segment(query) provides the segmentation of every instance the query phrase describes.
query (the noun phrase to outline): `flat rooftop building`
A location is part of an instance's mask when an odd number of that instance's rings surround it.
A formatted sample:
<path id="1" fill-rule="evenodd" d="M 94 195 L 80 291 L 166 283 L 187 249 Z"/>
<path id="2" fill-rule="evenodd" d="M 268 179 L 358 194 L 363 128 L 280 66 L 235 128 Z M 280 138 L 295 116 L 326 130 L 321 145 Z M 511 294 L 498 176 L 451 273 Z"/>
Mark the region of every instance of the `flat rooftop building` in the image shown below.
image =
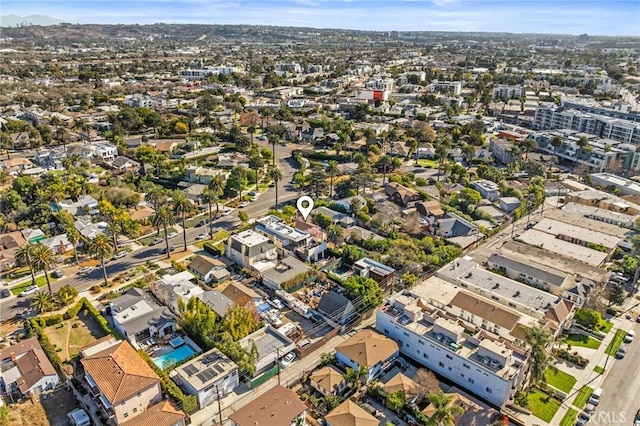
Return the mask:
<path id="1" fill-rule="evenodd" d="M 530 229 L 519 237 L 524 243 L 542 248 L 557 255 L 568 257 L 580 262 L 593 266 L 599 266 L 608 259 L 609 253 L 603 252 L 556 238 L 554 235 L 534 229 Z"/>

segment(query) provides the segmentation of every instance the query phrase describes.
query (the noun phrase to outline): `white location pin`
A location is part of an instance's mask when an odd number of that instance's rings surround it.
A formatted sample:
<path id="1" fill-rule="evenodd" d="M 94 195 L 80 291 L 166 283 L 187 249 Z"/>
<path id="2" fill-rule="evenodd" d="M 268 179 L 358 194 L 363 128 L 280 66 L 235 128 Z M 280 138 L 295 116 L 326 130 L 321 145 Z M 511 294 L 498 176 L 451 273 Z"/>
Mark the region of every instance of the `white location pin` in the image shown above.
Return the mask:
<path id="1" fill-rule="evenodd" d="M 306 222 L 308 217 L 314 206 L 314 200 L 310 197 L 305 195 L 298 198 L 296 205 L 299 211 L 303 217 Z"/>

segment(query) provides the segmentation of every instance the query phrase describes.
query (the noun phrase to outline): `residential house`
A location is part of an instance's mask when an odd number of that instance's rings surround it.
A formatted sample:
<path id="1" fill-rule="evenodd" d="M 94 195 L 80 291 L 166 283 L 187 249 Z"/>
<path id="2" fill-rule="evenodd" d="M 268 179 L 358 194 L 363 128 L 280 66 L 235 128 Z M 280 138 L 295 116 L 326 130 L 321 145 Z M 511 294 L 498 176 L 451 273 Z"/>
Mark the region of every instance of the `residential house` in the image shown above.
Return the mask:
<path id="1" fill-rule="evenodd" d="M 366 383 L 380 376 L 385 368 L 391 364 L 396 358 L 399 353 L 399 346 L 395 341 L 374 330 L 368 329 L 362 329 L 346 340 L 336 346 L 336 361 L 347 367 L 357 370 L 361 367 L 368 368 L 368 374 L 366 378 Z"/>
<path id="2" fill-rule="evenodd" d="M 92 215 L 96 215 L 99 213 L 98 206 L 98 201 L 90 195 L 82 195 L 75 201 L 68 199 L 57 203 L 57 208 L 64 210 L 68 212 L 73 216 Z"/>
<path id="3" fill-rule="evenodd" d="M 187 166 L 186 171 L 185 179 L 187 182 L 200 184 L 207 185 L 212 181 L 214 177 L 219 176 L 226 180 L 229 174 L 229 172 L 223 170 L 210 168 L 210 167 L 195 166 L 189 165 L 191 166 Z"/>
<path id="4" fill-rule="evenodd" d="M 103 234 L 106 229 L 108 228 L 108 224 L 105 222 L 101 222 L 93 223 L 89 217 L 88 220 L 81 220 L 79 219 L 74 222 L 74 227 L 80 232 L 82 236 L 89 240 L 93 240 L 97 235 Z"/>
<path id="5" fill-rule="evenodd" d="M 496 424 L 497 421 L 503 422 L 507 422 L 504 415 L 502 415 L 496 410 L 483 403 L 476 401 L 460 392 L 457 392 L 455 386 L 450 391 L 444 394 L 450 402 L 447 406 L 457 406 L 461 408 L 461 413 L 455 416 L 454 422 L 455 426 L 480 425 L 485 425 Z M 438 410 L 433 404 L 429 404 L 422 412 L 429 419 L 435 415 Z"/>
<path id="6" fill-rule="evenodd" d="M 58 374 L 44 352 L 37 338 L 32 337 L 0 350 L 0 389 L 3 393 L 16 394 L 26 397 L 39 394 L 45 391 L 53 390 L 60 382 Z"/>
<path id="7" fill-rule="evenodd" d="M 472 182 L 474 189 L 478 191 L 482 196 L 483 198 L 492 202 L 497 201 L 500 196 L 500 190 L 498 184 L 489 180 L 483 179 L 481 180 L 477 180 Z"/>
<path id="8" fill-rule="evenodd" d="M 390 182 L 385 185 L 385 192 L 390 198 L 394 202 L 402 206 L 406 207 L 415 202 L 420 201 L 422 197 L 420 195 L 416 190 L 406 187 L 396 182 Z"/>
<path id="9" fill-rule="evenodd" d="M 186 268 L 195 275 L 198 280 L 206 284 L 219 283 L 229 278 L 231 274 L 226 267 L 229 265 L 220 259 L 214 259 L 200 255 L 194 258 Z"/>
<path id="10" fill-rule="evenodd" d="M 489 149 L 494 159 L 502 164 L 508 164 L 517 161 L 521 158 L 521 155 L 514 150 L 516 143 L 515 141 L 508 139 L 503 139 L 491 138 L 489 144 Z"/>
<path id="11" fill-rule="evenodd" d="M 350 320 L 357 316 L 357 313 L 351 301 L 343 295 L 332 290 L 322 294 L 318 303 L 317 308 L 318 312 L 319 312 L 327 317 L 332 321 L 341 325 L 345 324 Z"/>
<path id="12" fill-rule="evenodd" d="M 39 229 L 26 228 L 28 229 L 22 229 L 22 234 L 27 241 L 28 243 L 33 244 L 41 242 L 45 239 L 45 235 L 43 231 Z"/>
<path id="13" fill-rule="evenodd" d="M 162 337 L 170 335 L 176 331 L 176 320 L 167 307 L 161 306 L 149 295 L 144 290 L 134 287 L 129 290 L 119 297 L 110 301 L 109 306 L 115 330 L 132 344 L 137 347 L 142 341 L 155 336 Z"/>
<path id="14" fill-rule="evenodd" d="M 347 384 L 343 373 L 330 364 L 315 371 L 309 376 L 310 386 L 324 396 L 331 394 L 337 395 L 343 392 L 346 388 Z"/>
<path id="15" fill-rule="evenodd" d="M 73 249 L 73 245 L 69 241 L 66 233 L 58 235 L 42 240 L 41 244 L 53 251 L 54 254 L 58 255 L 63 254 Z"/>
<path id="16" fill-rule="evenodd" d="M 153 145 L 155 150 L 160 153 L 169 154 L 183 142 L 182 140 L 170 139 L 161 139 L 157 140 L 149 140 L 149 144 Z"/>
<path id="17" fill-rule="evenodd" d="M 260 265 L 254 263 L 254 268 L 261 272 L 264 285 L 273 290 L 281 289 L 284 284 L 293 279 L 308 272 L 311 268 L 296 258 L 291 256 L 289 256 L 280 260 L 278 264 L 274 262 L 261 262 Z"/>
<path id="18" fill-rule="evenodd" d="M 95 345 L 82 349 L 80 362 L 84 371 L 84 378 L 92 395 L 98 397 L 98 406 L 117 426 L 142 413 L 162 400 L 162 395 L 159 377 L 127 341 L 116 341 L 112 339 L 100 339 Z"/>
<path id="19" fill-rule="evenodd" d="M 324 132 L 323 128 L 319 127 L 316 128 L 312 127 L 308 127 L 302 130 L 300 137 L 303 142 L 313 143 L 315 141 L 320 140 L 324 138 Z"/>
<path id="20" fill-rule="evenodd" d="M 218 318 L 223 318 L 227 313 L 234 305 L 233 301 L 232 301 L 220 292 L 216 290 L 208 290 L 197 297 L 214 312 L 215 312 Z"/>
<path id="21" fill-rule="evenodd" d="M 362 197 L 358 195 L 350 197 L 344 198 L 336 201 L 335 204 L 339 206 L 347 212 L 351 212 L 352 208 L 352 204 L 359 210 L 363 208 L 366 204 L 366 200 Z"/>
<path id="22" fill-rule="evenodd" d="M 338 224 L 344 228 L 347 228 L 355 223 L 355 219 L 349 216 L 348 214 L 329 209 L 329 208 L 323 206 L 313 209 L 312 215 L 318 214 L 322 214 L 330 218 L 333 222 Z"/>
<path id="23" fill-rule="evenodd" d="M 499 200 L 499 206 L 502 211 L 506 213 L 511 213 L 517 209 L 521 204 L 522 202 L 516 197 L 500 197 Z"/>
<path id="24" fill-rule="evenodd" d="M 252 230 L 247 230 L 231 236 L 226 240 L 225 256 L 240 267 L 250 268 L 255 264 L 263 260 L 274 261 L 277 259 L 276 246 L 271 240 L 263 235 Z"/>
<path id="25" fill-rule="evenodd" d="M 30 160 L 26 158 L 18 157 L 8 159 L 2 161 L 2 168 L 7 174 L 11 175 L 15 175 L 19 174 L 24 171 L 28 170 L 34 167 L 34 163 Z"/>
<path id="26" fill-rule="evenodd" d="M 199 299 L 205 290 L 190 281 L 195 277 L 188 271 L 183 271 L 173 275 L 164 275 L 161 279 L 149 284 L 149 289 L 158 301 L 169 308 L 175 315 L 179 316 L 178 301 L 181 298 L 185 303 L 194 297 Z"/>
<path id="27" fill-rule="evenodd" d="M 151 425 L 156 426 L 185 426 L 185 413 L 177 409 L 168 400 L 163 400 L 149 407 L 142 413 L 126 421 L 122 426 L 147 426 Z"/>
<path id="28" fill-rule="evenodd" d="M 423 216 L 427 218 L 432 225 L 436 220 L 442 218 L 445 214 L 439 201 L 435 200 L 429 200 L 425 201 L 416 203 L 416 208 L 418 213 Z"/>
<path id="29" fill-rule="evenodd" d="M 350 399 L 348 399 L 330 412 L 325 417 L 325 422 L 327 426 L 376 426 L 379 424 L 379 420 L 361 407 L 355 402 Z"/>
<path id="30" fill-rule="evenodd" d="M 414 402 L 418 395 L 419 387 L 417 383 L 403 373 L 399 372 L 387 380 L 382 386 L 382 388 L 387 394 L 400 391 L 404 392 L 405 397 L 407 401 Z"/>
<path id="31" fill-rule="evenodd" d="M 479 231 L 476 225 L 454 213 L 448 211 L 434 226 L 434 234 L 447 239 L 458 244 L 463 248 L 465 248 L 477 241 L 479 237 Z"/>
<path id="32" fill-rule="evenodd" d="M 218 166 L 225 168 L 232 168 L 239 165 L 247 166 L 247 164 L 249 159 L 247 155 L 237 152 L 228 152 L 224 153 L 218 153 Z"/>
<path id="33" fill-rule="evenodd" d="M 354 262 L 352 266 L 355 274 L 359 275 L 366 278 L 372 278 L 379 284 L 381 288 L 385 289 L 390 287 L 395 279 L 396 270 L 395 269 L 366 257 L 365 257 L 355 262 Z"/>
<path id="34" fill-rule="evenodd" d="M 295 392 L 281 385 L 276 385 L 241 408 L 237 410 L 229 416 L 233 426 L 256 426 L 256 424 L 265 424 L 271 426 L 279 426 L 306 425 L 306 406 L 299 398 Z"/>
<path id="35" fill-rule="evenodd" d="M 10 137 L 12 141 L 12 146 L 17 147 L 30 146 L 30 140 L 29 133 L 27 132 L 20 132 L 18 133 L 12 133 L 11 132 Z"/>
<path id="36" fill-rule="evenodd" d="M 239 282 L 232 281 L 227 284 L 223 284 L 217 288 L 221 293 L 227 297 L 236 305 L 255 309 L 262 301 L 262 297 L 252 289 Z"/>
<path id="37" fill-rule="evenodd" d="M 206 185 L 200 184 L 193 184 L 185 182 L 179 182 L 178 186 L 190 201 L 194 204 L 202 205 L 202 198 L 204 193 L 206 189 Z"/>
<path id="38" fill-rule="evenodd" d="M 92 158 L 99 158 L 106 162 L 113 162 L 118 154 L 118 148 L 110 143 L 102 142 L 90 144 L 90 148 L 93 153 Z"/>
<path id="39" fill-rule="evenodd" d="M 311 234 L 299 228 L 288 226 L 281 218 L 271 215 L 256 220 L 255 230 L 263 234 L 275 243 L 278 253 L 282 256 L 297 255 L 302 259 L 306 261 L 316 261 L 323 257 L 326 249 L 326 244 L 323 240 L 311 237 Z"/>
<path id="40" fill-rule="evenodd" d="M 122 172 L 137 172 L 140 168 L 140 163 L 136 161 L 123 156 L 118 156 L 111 162 L 111 166 L 115 169 Z"/>
<path id="41" fill-rule="evenodd" d="M 170 374 L 171 379 L 175 382 L 190 395 L 195 395 L 197 399 L 199 408 L 202 409 L 213 403 L 220 397 L 224 397 L 239 385 L 239 371 L 238 366 L 219 350 L 214 348 L 189 361 L 173 370 Z"/>
<path id="42" fill-rule="evenodd" d="M 52 148 L 54 149 L 46 150 L 36 153 L 33 159 L 34 163 L 46 170 L 54 169 L 58 170 L 63 168 L 62 160 L 67 157 L 66 152 L 62 149 Z"/>
<path id="43" fill-rule="evenodd" d="M 487 200 L 482 200 L 476 208 L 479 211 L 483 212 L 490 217 L 494 222 L 498 224 L 502 223 L 506 216 L 503 212 L 492 204 Z"/>
<path id="44" fill-rule="evenodd" d="M 279 357 L 283 356 L 287 353 L 295 349 L 295 342 L 276 329 L 270 326 L 266 326 L 245 337 L 240 341 L 240 345 L 248 352 L 252 352 L 254 345 L 257 350 L 257 359 L 253 362 L 256 367 L 255 374 L 257 375 L 272 367 L 274 363 L 279 361 Z"/>
<path id="45" fill-rule="evenodd" d="M 5 270 L 13 268 L 15 266 L 15 253 L 18 248 L 27 244 L 27 241 L 20 231 L 13 231 L 5 234 L 0 234 L 0 270 Z"/>

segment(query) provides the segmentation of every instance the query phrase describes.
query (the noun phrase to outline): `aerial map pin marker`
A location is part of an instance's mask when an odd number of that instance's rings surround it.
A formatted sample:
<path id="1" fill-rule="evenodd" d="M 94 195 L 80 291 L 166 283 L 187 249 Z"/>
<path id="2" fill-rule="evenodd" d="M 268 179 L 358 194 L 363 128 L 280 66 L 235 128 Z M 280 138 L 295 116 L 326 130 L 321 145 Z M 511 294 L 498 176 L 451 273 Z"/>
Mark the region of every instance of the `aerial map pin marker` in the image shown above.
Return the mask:
<path id="1" fill-rule="evenodd" d="M 299 211 L 303 217 L 306 222 L 307 218 L 312 210 L 314 205 L 314 200 L 310 197 L 305 195 L 298 198 L 296 205 Z"/>

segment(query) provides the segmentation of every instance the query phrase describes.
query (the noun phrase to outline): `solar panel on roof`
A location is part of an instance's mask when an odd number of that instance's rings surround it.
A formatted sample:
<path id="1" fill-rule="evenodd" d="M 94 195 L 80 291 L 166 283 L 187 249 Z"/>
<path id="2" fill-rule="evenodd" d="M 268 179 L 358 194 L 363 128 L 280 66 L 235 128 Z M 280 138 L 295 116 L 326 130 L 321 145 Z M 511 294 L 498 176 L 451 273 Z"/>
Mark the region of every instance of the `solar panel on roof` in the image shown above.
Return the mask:
<path id="1" fill-rule="evenodd" d="M 184 369 L 185 373 L 186 373 L 190 376 L 198 372 L 198 368 L 193 365 L 187 365 Z"/>

